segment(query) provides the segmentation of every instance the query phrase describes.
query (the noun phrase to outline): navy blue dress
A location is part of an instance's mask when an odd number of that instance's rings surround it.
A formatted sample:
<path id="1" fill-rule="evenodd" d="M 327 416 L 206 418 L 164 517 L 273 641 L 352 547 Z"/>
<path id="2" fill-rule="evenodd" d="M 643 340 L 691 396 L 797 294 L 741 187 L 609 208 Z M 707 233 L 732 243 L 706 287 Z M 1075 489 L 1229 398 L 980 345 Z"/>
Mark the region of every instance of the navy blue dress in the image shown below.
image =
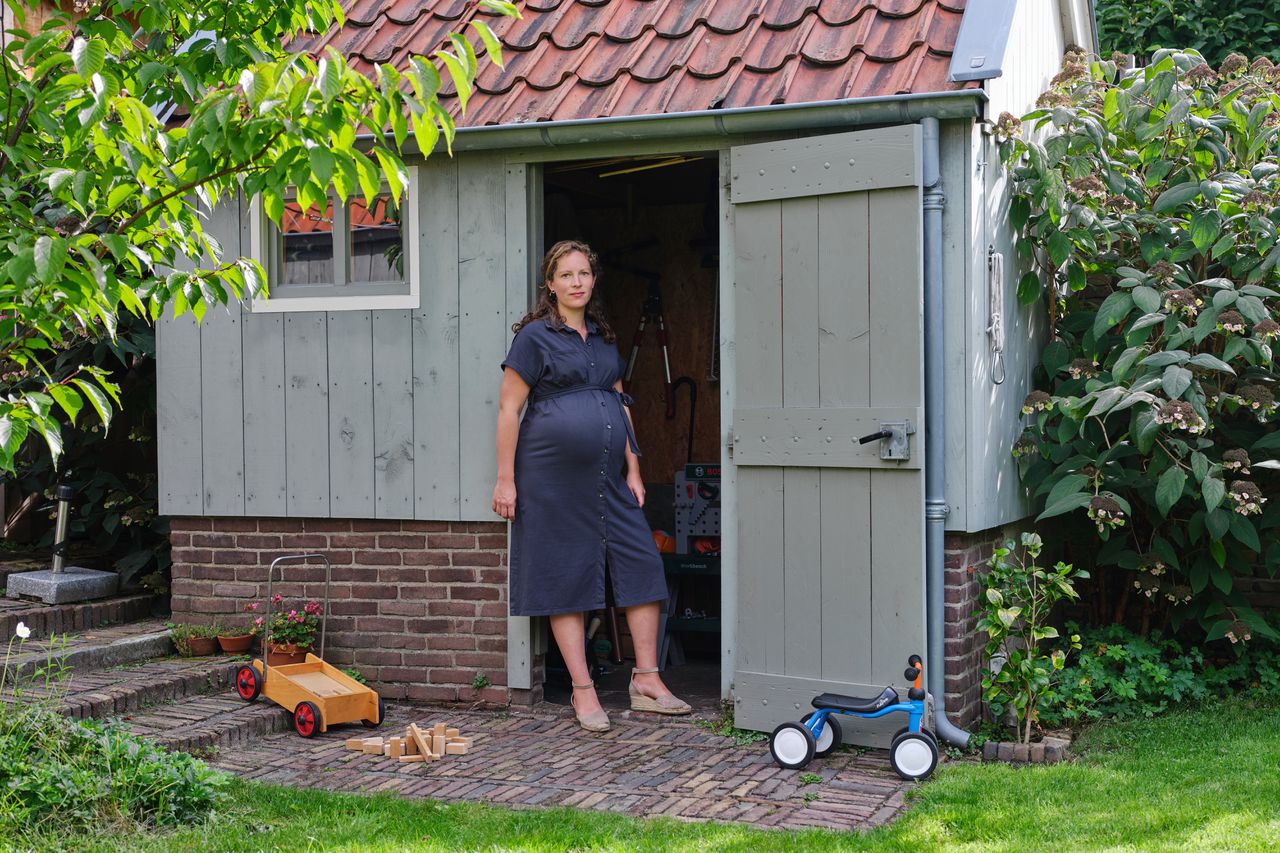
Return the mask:
<path id="1" fill-rule="evenodd" d="M 613 389 L 625 366 L 616 346 L 604 341 L 595 323 L 589 320 L 587 340 L 570 327 L 553 328 L 540 318 L 521 328 L 501 366 L 513 368 L 532 389 L 519 430 L 515 459 L 516 507 L 510 539 L 510 614 L 528 616 L 578 612 L 605 607 L 606 563 L 616 606 L 623 607 L 666 599 L 667 590 L 662 563 L 641 508 L 625 483 L 627 443 L 639 454 L 624 408 L 631 400 Z"/>

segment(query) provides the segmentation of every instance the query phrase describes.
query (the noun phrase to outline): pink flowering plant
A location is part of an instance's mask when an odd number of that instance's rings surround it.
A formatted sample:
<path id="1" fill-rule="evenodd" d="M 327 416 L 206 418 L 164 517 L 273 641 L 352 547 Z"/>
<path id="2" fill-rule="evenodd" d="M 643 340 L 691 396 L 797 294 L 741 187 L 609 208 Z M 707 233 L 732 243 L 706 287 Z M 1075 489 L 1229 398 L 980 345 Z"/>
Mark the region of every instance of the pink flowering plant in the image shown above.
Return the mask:
<path id="1" fill-rule="evenodd" d="M 271 603 L 272 610 L 266 615 L 256 615 L 251 622 L 251 632 L 256 636 L 269 627 L 269 639 L 271 643 L 279 645 L 290 644 L 309 649 L 314 643 L 319 626 L 319 618 L 323 611 L 322 605 L 314 600 L 308 602 L 300 607 L 287 606 L 280 594 L 274 594 Z M 256 602 L 245 609 L 255 613 L 259 606 Z"/>
<path id="2" fill-rule="evenodd" d="M 1049 339 L 1022 411 L 1024 434 L 1011 448 L 1039 510 L 1038 522 L 1056 518 L 1065 539 L 1096 536 L 1096 546 L 1079 549 L 1093 569 L 1085 606 L 1108 621 L 1127 623 L 1141 632 L 1198 625 L 1208 640 L 1280 636 L 1245 595 L 1254 577 L 1280 575 L 1280 547 L 1273 546 L 1280 523 L 1278 410 L 1280 306 L 1280 68 L 1233 54 L 1214 69 L 1195 51 L 1156 50 L 1148 67 L 1126 72 L 1123 58 L 1100 59 L 1072 49 L 1035 110 L 1020 119 L 1005 114 L 994 128 L 1011 178 L 1010 221 L 1019 233 L 1019 300 L 1044 310 Z"/>

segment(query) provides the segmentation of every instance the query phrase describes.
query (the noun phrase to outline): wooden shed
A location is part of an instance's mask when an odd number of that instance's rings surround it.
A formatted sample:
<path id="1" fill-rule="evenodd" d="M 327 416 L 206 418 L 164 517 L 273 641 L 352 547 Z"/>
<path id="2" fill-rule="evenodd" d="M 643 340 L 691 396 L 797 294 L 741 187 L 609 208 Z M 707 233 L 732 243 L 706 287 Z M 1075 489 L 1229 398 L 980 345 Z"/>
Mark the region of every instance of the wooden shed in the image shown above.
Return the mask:
<path id="1" fill-rule="evenodd" d="M 460 128 L 453 155 L 410 156 L 411 186 L 401 212 L 382 204 L 287 216 L 281 234 L 251 201 L 212 213 L 222 242 L 268 267 L 271 299 L 160 323 L 159 342 L 160 510 L 172 518 L 174 618 L 231 620 L 257 594 L 276 554 L 321 549 L 335 564 L 329 658 L 362 668 L 392 698 L 529 702 L 541 698 L 546 637 L 538 621 L 506 615 L 506 525 L 491 512 L 499 364 L 532 297 L 543 247 L 566 236 L 587 239 L 606 259 L 602 287 L 624 356 L 643 317 L 653 321 L 660 295 L 674 387 L 667 387 L 657 337 L 647 333 L 637 353 L 632 389 L 653 527 L 671 528 L 680 496 L 718 504 L 719 587 L 692 591 L 673 614 L 711 626 L 709 676 L 736 705 L 738 726 L 766 729 L 803 711 L 816 691 L 864 692 L 900 683 L 907 654 L 923 653 L 943 735 L 955 741 L 978 711 L 973 569 L 1027 506 L 1011 456 L 1038 335 L 1013 295 L 1018 271 L 991 125 L 1001 112 L 1024 113 L 1056 72 L 1066 44 L 1095 45 L 1089 0 L 527 0 L 520 21 L 490 20 L 505 45 L 506 69 L 484 68 Z M 333 46 L 365 69 L 426 52 L 480 11 L 460 0 L 353 0 L 343 29 L 309 38 L 306 50 Z M 285 579 L 286 596 L 317 593 L 319 574 L 305 569 Z M 893 724 L 847 732 L 847 738 L 876 743 Z M 885 428 L 894 439 L 858 442 Z"/>

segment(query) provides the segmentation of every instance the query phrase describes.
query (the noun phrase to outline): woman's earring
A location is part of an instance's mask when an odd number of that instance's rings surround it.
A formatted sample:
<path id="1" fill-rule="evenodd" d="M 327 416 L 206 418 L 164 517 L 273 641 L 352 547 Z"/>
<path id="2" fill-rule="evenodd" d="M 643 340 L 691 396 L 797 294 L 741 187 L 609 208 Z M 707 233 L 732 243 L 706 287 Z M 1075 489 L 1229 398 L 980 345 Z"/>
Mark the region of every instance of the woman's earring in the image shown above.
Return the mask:
<path id="1" fill-rule="evenodd" d="M 550 301 L 554 302 L 557 301 L 557 297 L 554 291 L 550 288 L 548 288 Z"/>

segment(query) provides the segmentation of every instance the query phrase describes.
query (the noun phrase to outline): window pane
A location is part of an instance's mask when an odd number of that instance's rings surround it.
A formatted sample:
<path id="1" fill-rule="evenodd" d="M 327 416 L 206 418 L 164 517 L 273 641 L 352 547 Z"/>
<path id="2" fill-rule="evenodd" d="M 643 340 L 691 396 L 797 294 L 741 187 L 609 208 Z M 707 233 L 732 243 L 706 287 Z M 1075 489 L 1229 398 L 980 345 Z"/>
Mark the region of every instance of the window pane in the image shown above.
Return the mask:
<path id="1" fill-rule="evenodd" d="M 363 196 L 353 197 L 350 204 L 350 283 L 404 282 L 404 248 L 400 211 L 396 206 L 390 193 L 385 191 L 374 198 L 373 205 L 366 205 Z"/>
<path id="2" fill-rule="evenodd" d="M 285 202 L 282 218 L 282 231 L 281 278 L 279 284 L 283 286 L 294 284 L 334 284 L 333 210 L 331 201 L 322 213 L 315 206 L 303 212 L 296 200 L 290 199 Z"/>

